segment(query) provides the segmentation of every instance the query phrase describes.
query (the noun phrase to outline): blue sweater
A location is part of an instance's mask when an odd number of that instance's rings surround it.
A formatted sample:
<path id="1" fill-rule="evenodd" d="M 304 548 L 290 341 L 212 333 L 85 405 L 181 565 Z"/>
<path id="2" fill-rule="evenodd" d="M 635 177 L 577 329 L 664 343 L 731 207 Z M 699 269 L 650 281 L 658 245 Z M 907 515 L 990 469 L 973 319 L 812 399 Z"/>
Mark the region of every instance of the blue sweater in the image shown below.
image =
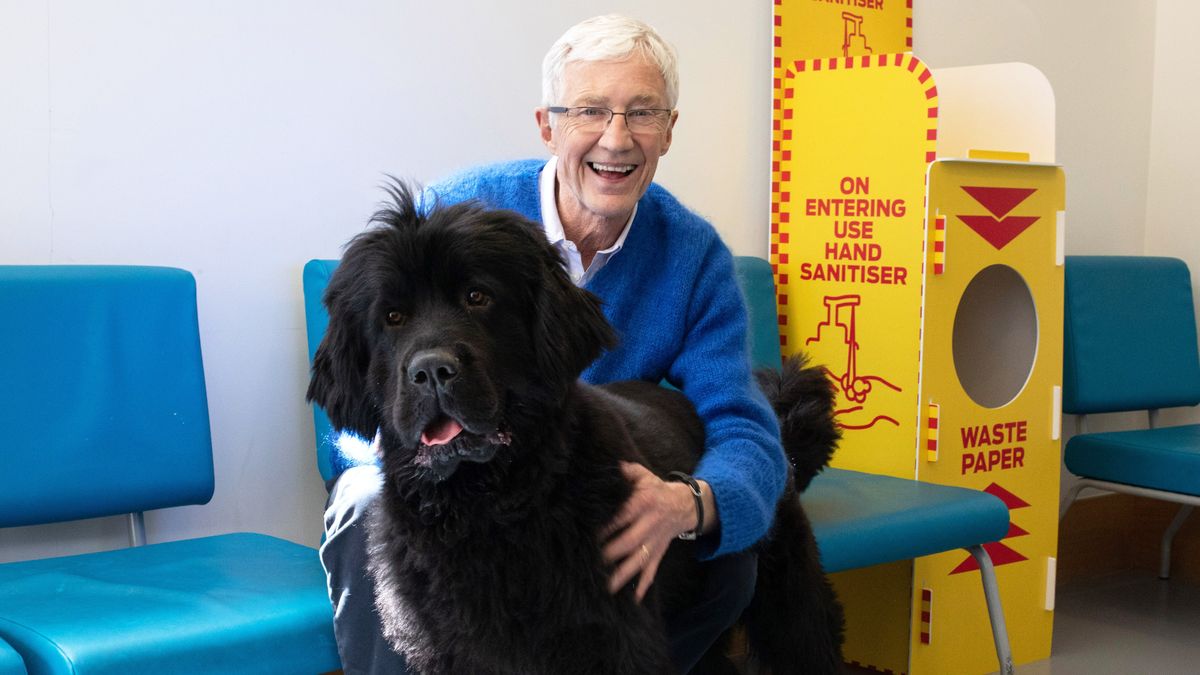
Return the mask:
<path id="1" fill-rule="evenodd" d="M 709 557 L 745 549 L 762 537 L 770 526 L 786 475 L 786 462 L 780 443 L 777 420 L 752 378 L 747 345 L 747 312 L 734 272 L 732 255 L 709 223 L 687 209 L 663 188 L 653 183 L 639 202 L 637 213 L 623 248 L 585 286 L 604 300 L 604 313 L 617 332 L 621 343 L 584 370 L 583 380 L 595 384 L 632 379 L 658 382 L 665 379 L 692 400 L 705 424 L 707 437 L 705 453 L 694 474 L 712 487 L 721 526 L 719 540 L 710 537 L 701 555 Z M 545 160 L 524 160 L 476 168 L 429 186 L 443 204 L 475 199 L 488 206 L 513 210 L 536 222 L 542 222 L 538 179 Z"/>

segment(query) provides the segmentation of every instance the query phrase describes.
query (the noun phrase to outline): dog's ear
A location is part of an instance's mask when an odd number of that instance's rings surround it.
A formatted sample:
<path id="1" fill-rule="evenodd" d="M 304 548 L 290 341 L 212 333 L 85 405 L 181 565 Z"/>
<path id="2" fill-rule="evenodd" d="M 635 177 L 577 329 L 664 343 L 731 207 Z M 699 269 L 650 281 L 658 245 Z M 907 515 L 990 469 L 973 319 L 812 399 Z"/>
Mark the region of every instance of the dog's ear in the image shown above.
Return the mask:
<path id="1" fill-rule="evenodd" d="M 360 334 L 344 325 L 335 323 L 332 319 L 329 328 L 318 349 L 313 361 L 311 377 L 307 393 L 308 401 L 317 403 L 324 409 L 335 429 L 352 431 L 363 438 L 373 438 L 379 426 L 379 414 L 366 392 L 366 373 L 369 362 L 365 343 Z"/>
<path id="2" fill-rule="evenodd" d="M 540 372 L 550 383 L 571 382 L 605 350 L 616 345 L 616 334 L 601 311 L 601 301 L 597 296 L 572 284 L 553 248 L 547 247 L 548 255 L 543 266 L 543 277 L 537 301 L 534 333 L 537 359 Z"/>
<path id="3" fill-rule="evenodd" d="M 366 439 L 374 438 L 382 417 L 369 394 L 367 386 L 371 355 L 369 313 L 374 291 L 370 285 L 380 277 L 378 252 L 385 248 L 396 232 L 412 232 L 421 223 L 419 187 L 389 175 L 383 188 L 391 200 L 373 215 L 370 222 L 378 227 L 359 233 L 348 243 L 338 266 L 331 278 L 322 299 L 329 315 L 327 329 L 314 357 L 306 400 L 322 406 L 335 429 L 352 431 Z"/>
<path id="4" fill-rule="evenodd" d="M 364 438 L 373 438 L 379 426 L 380 415 L 367 393 L 367 374 L 370 363 L 370 349 L 365 332 L 366 312 L 362 302 L 355 301 L 362 289 L 355 289 L 356 276 L 350 268 L 352 261 L 344 260 L 332 277 L 323 299 L 330 316 L 327 329 L 314 357 L 306 400 L 319 404 L 324 409 L 335 429 L 352 431 Z"/>

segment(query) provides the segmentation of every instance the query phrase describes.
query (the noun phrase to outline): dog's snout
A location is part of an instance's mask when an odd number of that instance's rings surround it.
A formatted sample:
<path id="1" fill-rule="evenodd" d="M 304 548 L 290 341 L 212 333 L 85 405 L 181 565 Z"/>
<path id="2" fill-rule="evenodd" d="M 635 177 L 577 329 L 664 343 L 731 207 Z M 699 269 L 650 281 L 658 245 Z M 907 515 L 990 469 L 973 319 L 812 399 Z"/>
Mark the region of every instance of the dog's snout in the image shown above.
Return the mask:
<path id="1" fill-rule="evenodd" d="M 424 387 L 439 388 L 445 387 L 458 376 L 460 369 L 460 362 L 450 351 L 442 349 L 428 349 L 415 353 L 409 363 L 408 376 L 410 382 L 415 385 Z"/>

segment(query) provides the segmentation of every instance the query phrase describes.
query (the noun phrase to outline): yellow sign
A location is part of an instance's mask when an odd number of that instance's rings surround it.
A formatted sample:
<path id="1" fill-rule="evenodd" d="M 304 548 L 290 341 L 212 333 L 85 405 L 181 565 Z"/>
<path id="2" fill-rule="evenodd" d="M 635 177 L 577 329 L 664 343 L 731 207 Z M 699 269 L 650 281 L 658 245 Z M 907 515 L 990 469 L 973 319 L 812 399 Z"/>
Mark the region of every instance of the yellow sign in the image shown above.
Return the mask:
<path id="1" fill-rule="evenodd" d="M 995 566 L 1016 664 L 1049 657 L 1052 632 L 1052 569 L 1057 543 L 1060 447 L 1057 409 L 1062 373 L 1063 275 L 1060 229 L 1065 200 L 1065 179 L 1060 167 L 1016 162 L 936 161 L 929 171 L 929 219 L 945 223 L 942 272 L 931 269 L 926 281 L 926 310 L 921 389 L 927 427 L 935 405 L 939 453 L 918 463 L 917 475 L 924 481 L 969 487 L 994 494 L 1009 506 L 1011 526 L 1007 538 L 985 546 Z M 934 616 L 954 616 L 954 621 L 934 621 L 927 645 L 913 640 L 911 673 L 988 672 L 997 667 L 990 651 L 967 646 L 988 644 L 991 636 L 987 613 L 976 596 L 979 584 L 974 559 L 959 551 L 919 559 L 914 566 L 914 585 L 932 588 L 937 606 Z"/>
<path id="2" fill-rule="evenodd" d="M 844 436 L 832 463 L 838 467 L 913 478 L 917 456 L 925 171 L 934 158 L 938 95 L 928 68 L 909 53 L 791 61 L 777 69 L 774 132 L 771 258 L 776 270 L 782 351 L 786 356 L 803 350 L 827 370 L 837 387 L 837 419 Z M 834 584 L 847 612 L 845 655 L 855 663 L 905 673 L 909 658 L 912 563 L 906 562 L 834 575 Z"/>
<path id="3" fill-rule="evenodd" d="M 916 447 L 918 364 L 920 339 L 925 168 L 933 157 L 937 104 L 936 92 L 928 69 L 911 54 L 896 54 L 873 57 L 797 61 L 784 70 L 776 112 L 777 134 L 773 180 L 774 200 L 771 253 L 777 272 L 783 354 L 805 351 L 828 371 L 838 387 L 837 419 L 845 434 L 833 464 L 840 467 L 906 477 L 913 477 Z"/>
<path id="4" fill-rule="evenodd" d="M 775 7 L 774 27 L 776 55 L 785 61 L 828 57 L 872 55 L 912 51 L 912 0 L 776 0 Z"/>

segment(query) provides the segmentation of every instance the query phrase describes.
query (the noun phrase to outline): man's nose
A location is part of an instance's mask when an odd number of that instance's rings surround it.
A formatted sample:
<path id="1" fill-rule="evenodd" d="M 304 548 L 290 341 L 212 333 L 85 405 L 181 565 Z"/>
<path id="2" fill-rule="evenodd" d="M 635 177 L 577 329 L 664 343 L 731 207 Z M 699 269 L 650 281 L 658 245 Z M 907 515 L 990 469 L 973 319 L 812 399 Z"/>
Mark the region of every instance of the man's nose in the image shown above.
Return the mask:
<path id="1" fill-rule="evenodd" d="M 633 145 L 633 135 L 627 124 L 625 114 L 615 112 L 605 128 L 600 141 L 605 147 L 622 148 L 626 148 Z"/>

